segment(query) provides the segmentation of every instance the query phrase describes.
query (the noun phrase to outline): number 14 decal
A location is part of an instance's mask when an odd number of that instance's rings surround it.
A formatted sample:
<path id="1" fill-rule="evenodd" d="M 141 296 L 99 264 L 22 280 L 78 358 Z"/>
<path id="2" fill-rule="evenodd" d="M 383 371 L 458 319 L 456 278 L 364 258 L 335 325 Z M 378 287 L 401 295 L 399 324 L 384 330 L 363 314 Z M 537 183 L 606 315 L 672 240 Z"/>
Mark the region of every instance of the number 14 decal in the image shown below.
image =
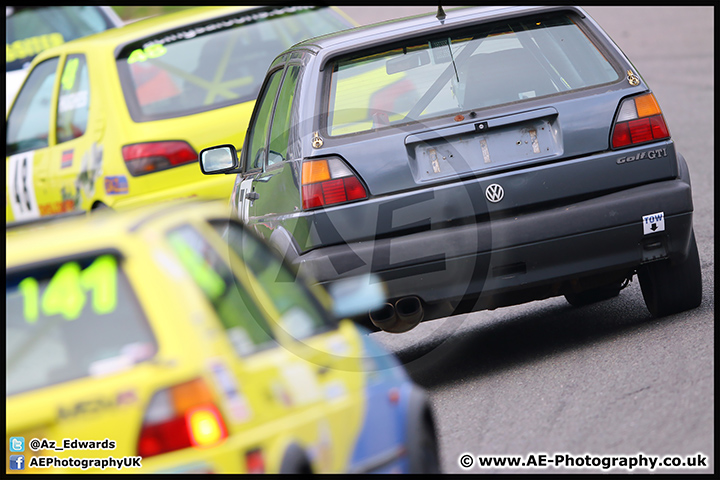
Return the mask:
<path id="1" fill-rule="evenodd" d="M 12 155 L 9 159 L 8 182 L 8 191 L 9 199 L 15 221 L 36 218 L 40 216 L 34 189 L 33 180 L 33 151 Z"/>

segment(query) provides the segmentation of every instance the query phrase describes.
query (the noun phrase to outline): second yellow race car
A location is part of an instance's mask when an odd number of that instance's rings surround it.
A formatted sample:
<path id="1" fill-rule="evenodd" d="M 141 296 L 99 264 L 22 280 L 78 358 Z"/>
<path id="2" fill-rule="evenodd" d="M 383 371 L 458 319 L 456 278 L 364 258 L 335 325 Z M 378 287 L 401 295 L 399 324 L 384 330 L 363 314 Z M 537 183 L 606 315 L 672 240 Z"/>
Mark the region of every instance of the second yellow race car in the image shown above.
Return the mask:
<path id="1" fill-rule="evenodd" d="M 351 27 L 353 23 L 337 9 L 325 7 L 269 6 L 261 7 L 199 7 L 143 20 L 44 50 L 33 61 L 28 74 L 7 115 L 6 138 L 6 223 L 75 211 L 107 207 L 118 209 L 142 203 L 189 197 L 229 198 L 234 178 L 205 177 L 197 170 L 197 152 L 209 145 L 231 143 L 240 145 L 258 92 L 272 58 L 291 45 L 303 39 Z"/>
<path id="2" fill-rule="evenodd" d="M 337 320 L 357 309 L 369 308 L 382 299 L 377 283 L 356 279 L 356 286 L 338 284 L 346 293 L 309 287 L 270 247 L 235 220 L 229 220 L 225 203 L 184 202 L 52 222 L 7 235 L 6 397 L 7 471 L 52 472 L 206 472 L 227 473 L 298 472 L 431 472 L 439 470 L 432 408 L 425 392 L 411 381 L 400 363 L 350 320 Z"/>

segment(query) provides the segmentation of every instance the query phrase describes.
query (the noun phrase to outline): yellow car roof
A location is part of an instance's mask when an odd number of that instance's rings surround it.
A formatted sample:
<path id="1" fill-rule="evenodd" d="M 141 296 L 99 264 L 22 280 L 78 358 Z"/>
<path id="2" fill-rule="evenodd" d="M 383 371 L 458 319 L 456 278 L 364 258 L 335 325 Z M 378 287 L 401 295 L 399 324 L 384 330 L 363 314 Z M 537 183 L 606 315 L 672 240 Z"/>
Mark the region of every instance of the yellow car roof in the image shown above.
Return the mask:
<path id="1" fill-rule="evenodd" d="M 6 230 L 6 269 L 66 255 L 105 248 L 117 248 L 122 251 L 122 245 L 132 237 L 141 236 L 149 229 L 154 230 L 167 228 L 197 219 L 209 217 L 220 218 L 229 217 L 229 209 L 224 201 L 211 201 L 205 202 L 188 200 L 184 201 L 166 202 L 124 211 L 98 212 L 73 218 L 62 219 Z"/>
<path id="2" fill-rule="evenodd" d="M 119 45 L 123 45 L 141 38 L 157 34 L 180 27 L 210 19 L 234 14 L 259 9 L 266 10 L 272 6 L 232 6 L 222 7 L 213 6 L 209 7 L 195 7 L 171 13 L 164 14 L 144 19 L 116 28 L 74 40 L 55 47 L 50 48 L 42 52 L 33 60 L 33 65 L 44 59 L 57 55 L 57 52 L 80 47 L 104 48 L 113 49 Z"/>

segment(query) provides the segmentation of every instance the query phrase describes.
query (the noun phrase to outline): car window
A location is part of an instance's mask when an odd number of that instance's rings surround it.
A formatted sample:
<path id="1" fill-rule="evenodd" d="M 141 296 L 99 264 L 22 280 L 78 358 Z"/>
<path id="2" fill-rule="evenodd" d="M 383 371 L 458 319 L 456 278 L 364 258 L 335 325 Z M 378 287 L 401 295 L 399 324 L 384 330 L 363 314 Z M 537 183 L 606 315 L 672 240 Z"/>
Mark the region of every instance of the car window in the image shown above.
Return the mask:
<path id="1" fill-rule="evenodd" d="M 303 39 L 350 27 L 349 23 L 329 8 L 291 6 L 278 8 L 268 7 L 262 11 L 246 11 L 194 25 L 186 25 L 159 35 L 140 39 L 124 47 L 117 57 L 117 63 L 124 94 L 132 117 L 137 122 L 182 116 L 252 100 L 256 98 L 272 60 L 284 50 Z"/>
<path id="2" fill-rule="evenodd" d="M 248 130 L 248 142 L 246 158 L 247 166 L 246 170 L 252 170 L 262 167 L 265 155 L 268 129 L 270 120 L 270 116 L 276 97 L 283 71 L 280 69 L 271 74 L 268 80 L 266 88 L 261 93 L 256 106 L 256 115 L 254 115 Z"/>
<path id="3" fill-rule="evenodd" d="M 156 341 L 130 283 L 123 270 L 123 263 L 116 255 L 108 253 L 18 270 L 9 270 L 6 275 L 6 390 L 9 395 L 93 375 L 100 375 L 152 357 L 157 350 Z"/>
<path id="4" fill-rule="evenodd" d="M 282 258 L 261 240 L 238 223 L 229 219 L 213 220 L 211 224 L 215 229 L 228 243 L 240 260 L 232 265 L 234 270 L 247 268 L 257 281 L 257 286 L 267 294 L 280 315 L 278 324 L 295 339 L 302 339 L 335 328 L 316 299 L 305 285 L 304 280 L 284 264 Z"/>
<path id="5" fill-rule="evenodd" d="M 58 144 L 82 136 L 85 132 L 87 127 L 90 95 L 89 90 L 89 81 L 87 65 L 84 55 L 69 55 L 67 59 L 61 75 L 58 102 L 56 132 Z"/>
<path id="6" fill-rule="evenodd" d="M 300 67 L 297 65 L 288 67 L 281 86 L 273 115 L 272 125 L 270 132 L 270 140 L 267 164 L 272 165 L 287 159 L 288 155 L 289 135 L 290 131 L 292 106 L 295 95 Z"/>
<path id="7" fill-rule="evenodd" d="M 6 155 L 42 148 L 48 146 L 50 111 L 51 111 L 53 90 L 59 59 L 55 57 L 44 61 L 36 66 L 30 73 L 18 96 L 8 117 L 6 135 Z"/>
<path id="8" fill-rule="evenodd" d="M 351 134 L 429 118 L 567 92 L 616 81 L 620 78 L 614 68 L 573 20 L 568 15 L 555 14 L 490 24 L 484 24 L 443 37 L 415 38 L 391 49 L 347 55 L 332 62 L 330 88 L 327 107 L 328 120 L 327 131 L 329 135 Z"/>
<path id="9" fill-rule="evenodd" d="M 193 227 L 186 225 L 173 230 L 168 235 L 168 240 L 178 258 L 214 309 L 227 334 L 234 349 L 239 355 L 244 356 L 275 345 L 270 328 L 257 305 L 243 284 L 238 282 L 221 256 Z"/>
<path id="10" fill-rule="evenodd" d="M 6 6 L 6 71 L 21 69 L 43 50 L 82 37 L 107 30 L 115 25 L 101 7 L 87 5 L 83 6 L 36 6 L 30 7 Z"/>

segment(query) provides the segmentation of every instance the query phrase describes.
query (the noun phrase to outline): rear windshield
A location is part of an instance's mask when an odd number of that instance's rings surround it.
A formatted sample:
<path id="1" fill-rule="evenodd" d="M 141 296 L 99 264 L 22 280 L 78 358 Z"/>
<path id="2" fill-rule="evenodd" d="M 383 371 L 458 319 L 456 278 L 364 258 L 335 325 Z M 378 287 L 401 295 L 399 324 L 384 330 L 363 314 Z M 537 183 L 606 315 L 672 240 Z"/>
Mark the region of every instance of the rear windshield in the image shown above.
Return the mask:
<path id="1" fill-rule="evenodd" d="M 388 49 L 347 56 L 332 63 L 327 118 L 327 135 L 341 135 L 361 132 L 419 120 L 567 92 L 616 81 L 620 76 L 599 50 L 571 18 L 562 13 L 481 25 L 451 36 L 416 38 Z"/>
<path id="2" fill-rule="evenodd" d="M 132 117 L 138 122 L 176 117 L 254 100 L 257 95 L 268 68 L 275 57 L 294 44 L 307 38 L 347 28 L 351 25 L 330 8 L 300 7 L 284 7 L 258 12 L 241 12 L 235 15 L 172 31 L 133 43 L 123 49 L 117 59 L 123 91 Z"/>
<path id="3" fill-rule="evenodd" d="M 6 6 L 6 71 L 21 69 L 43 50 L 75 39 L 104 31 L 116 26 L 100 6 L 56 6 L 28 7 Z"/>
<path id="4" fill-rule="evenodd" d="M 119 261 L 114 254 L 104 254 L 16 272 L 8 271 L 6 279 L 6 391 L 10 395 L 84 377 L 107 374 L 154 356 L 157 349 L 154 337 Z"/>

